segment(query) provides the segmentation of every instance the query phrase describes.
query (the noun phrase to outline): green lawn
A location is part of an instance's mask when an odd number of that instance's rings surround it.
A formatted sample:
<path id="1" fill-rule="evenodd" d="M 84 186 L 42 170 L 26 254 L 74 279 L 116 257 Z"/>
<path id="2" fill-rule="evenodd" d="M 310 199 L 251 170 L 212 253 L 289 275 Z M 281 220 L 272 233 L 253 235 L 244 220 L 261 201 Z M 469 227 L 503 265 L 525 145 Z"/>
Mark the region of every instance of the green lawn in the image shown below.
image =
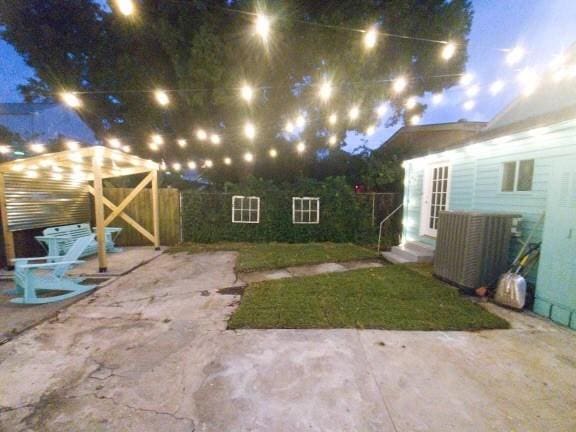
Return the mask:
<path id="1" fill-rule="evenodd" d="M 236 265 L 237 272 L 249 272 L 261 270 L 283 268 L 293 266 L 331 262 L 338 262 L 378 258 L 377 252 L 357 245 L 346 243 L 314 243 L 298 244 L 276 243 L 230 243 L 198 244 L 190 243 L 173 248 L 169 251 L 174 253 L 181 252 L 197 253 L 211 251 L 238 251 L 239 255 Z"/>
<path id="2" fill-rule="evenodd" d="M 404 266 L 391 266 L 328 274 L 318 276 L 270 281 L 254 284 L 246 289 L 240 305 L 229 322 L 229 329 L 253 328 L 260 329 L 285 328 L 364 328 L 398 330 L 470 330 L 508 328 L 508 323 L 462 296 L 453 288 Z"/>

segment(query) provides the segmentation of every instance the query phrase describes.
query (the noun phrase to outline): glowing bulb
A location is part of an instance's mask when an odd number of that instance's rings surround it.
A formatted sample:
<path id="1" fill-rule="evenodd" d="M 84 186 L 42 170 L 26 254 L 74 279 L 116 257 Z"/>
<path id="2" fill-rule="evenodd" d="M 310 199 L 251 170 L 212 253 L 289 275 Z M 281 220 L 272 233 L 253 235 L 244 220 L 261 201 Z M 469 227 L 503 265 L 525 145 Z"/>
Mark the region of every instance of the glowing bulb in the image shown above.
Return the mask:
<path id="1" fill-rule="evenodd" d="M 333 113 L 328 117 L 328 121 L 330 125 L 335 125 L 337 123 L 338 119 L 338 118 L 337 114 Z"/>
<path id="2" fill-rule="evenodd" d="M 460 85 L 465 86 L 466 86 L 472 83 L 474 79 L 474 78 L 473 74 L 469 73 L 466 73 L 462 75 L 460 79 Z"/>
<path id="3" fill-rule="evenodd" d="M 456 48 L 456 44 L 452 42 L 449 42 L 443 47 L 441 55 L 444 60 L 448 60 L 452 58 L 456 52 L 457 46 Z"/>
<path id="4" fill-rule="evenodd" d="M 185 148 L 187 145 L 187 140 L 183 139 L 178 139 L 177 142 L 178 146 L 182 148 Z"/>
<path id="5" fill-rule="evenodd" d="M 219 135 L 215 134 L 212 134 L 210 138 L 211 143 L 215 145 L 219 145 L 221 143 L 221 139 Z"/>
<path id="6" fill-rule="evenodd" d="M 232 164 L 232 159 L 229 157 L 225 157 L 223 160 L 224 164 L 229 166 L 230 165 Z"/>
<path id="7" fill-rule="evenodd" d="M 45 145 L 40 143 L 34 143 L 30 145 L 30 150 L 35 153 L 42 153 L 46 151 Z"/>
<path id="8" fill-rule="evenodd" d="M 213 167 L 213 163 L 210 159 L 206 159 L 204 163 L 204 167 L 208 168 L 212 168 Z"/>
<path id="9" fill-rule="evenodd" d="M 159 134 L 153 134 L 151 138 L 153 143 L 159 146 L 163 145 L 164 143 L 164 138 Z"/>
<path id="10" fill-rule="evenodd" d="M 304 153 L 306 149 L 306 146 L 304 142 L 299 142 L 296 147 L 297 152 L 300 154 Z"/>
<path id="11" fill-rule="evenodd" d="M 518 46 L 508 51 L 508 53 L 506 57 L 506 63 L 511 66 L 515 65 L 521 61 L 524 57 L 526 52 L 524 48 L 520 46 Z"/>
<path id="12" fill-rule="evenodd" d="M 133 1 L 134 0 L 116 0 L 115 2 L 118 9 L 121 14 L 125 16 L 129 16 L 133 14 L 135 11 L 135 7 Z"/>
<path id="13" fill-rule="evenodd" d="M 243 157 L 244 161 L 249 162 L 253 162 L 254 158 L 253 154 L 249 152 L 246 152 Z"/>
<path id="14" fill-rule="evenodd" d="M 294 131 L 294 124 L 290 121 L 288 121 L 285 128 L 286 132 L 291 133 L 295 132 Z"/>
<path id="15" fill-rule="evenodd" d="M 254 139 L 256 135 L 256 131 L 255 126 L 251 123 L 249 122 L 245 124 L 244 129 L 245 136 L 249 139 L 252 140 Z"/>
<path id="16" fill-rule="evenodd" d="M 187 164 L 188 168 L 191 170 L 195 170 L 197 168 L 197 164 L 193 161 L 189 161 Z"/>
<path id="17" fill-rule="evenodd" d="M 441 93 L 437 93 L 432 96 L 432 102 L 434 105 L 438 105 L 443 101 L 444 95 Z"/>
<path id="18" fill-rule="evenodd" d="M 247 102 L 251 102 L 253 98 L 253 88 L 246 84 L 242 86 L 241 91 L 241 97 Z"/>
<path id="19" fill-rule="evenodd" d="M 463 109 L 467 111 L 471 111 L 476 106 L 476 102 L 473 100 L 467 100 L 463 105 Z"/>
<path id="20" fill-rule="evenodd" d="M 480 87 L 478 85 L 474 85 L 470 87 L 469 87 L 466 92 L 466 95 L 471 98 L 476 97 L 479 93 L 480 91 Z"/>
<path id="21" fill-rule="evenodd" d="M 415 108 L 417 104 L 417 100 L 416 97 L 412 96 L 407 99 L 405 105 L 406 109 L 410 110 Z"/>
<path id="22" fill-rule="evenodd" d="M 306 123 L 306 120 L 304 116 L 303 115 L 299 115 L 296 119 L 296 123 L 297 127 L 301 128 L 305 127 Z"/>
<path id="23" fill-rule="evenodd" d="M 153 152 L 159 151 L 159 147 L 157 143 L 151 142 L 148 146 L 150 150 L 155 151 Z"/>
<path id="24" fill-rule="evenodd" d="M 181 164 L 177 162 L 173 163 L 172 167 L 174 171 L 180 171 L 182 168 Z"/>
<path id="25" fill-rule="evenodd" d="M 374 134 L 376 129 L 375 126 L 371 125 L 366 130 L 366 135 L 369 136 L 373 135 Z"/>
<path id="26" fill-rule="evenodd" d="M 408 84 L 407 78 L 403 77 L 397 77 L 393 82 L 392 87 L 394 92 L 397 93 L 402 93 L 406 88 Z"/>
<path id="27" fill-rule="evenodd" d="M 266 15 L 262 14 L 258 14 L 255 21 L 255 31 L 257 35 L 259 35 L 264 42 L 268 40 L 270 32 L 271 25 L 270 20 Z"/>
<path id="28" fill-rule="evenodd" d="M 197 139 L 201 141 L 205 141 L 206 140 L 208 136 L 206 132 L 206 131 L 202 130 L 204 129 L 199 129 L 196 131 L 196 135 Z"/>
<path id="29" fill-rule="evenodd" d="M 376 45 L 378 37 L 378 33 L 375 27 L 373 27 L 365 31 L 364 38 L 364 44 L 367 50 L 368 49 L 373 49 Z"/>
<path id="30" fill-rule="evenodd" d="M 349 112 L 349 116 L 350 120 L 354 120 L 358 119 L 360 112 L 359 108 L 356 106 L 355 106 L 351 108 Z"/>
<path id="31" fill-rule="evenodd" d="M 420 122 L 421 121 L 421 117 L 418 115 L 413 115 L 410 119 L 409 121 L 411 125 L 418 125 Z"/>
<path id="32" fill-rule="evenodd" d="M 331 135 L 328 141 L 328 142 L 330 146 L 333 146 L 337 144 L 338 140 L 337 136 L 335 135 Z"/>
<path id="33" fill-rule="evenodd" d="M 326 101 L 331 98 L 332 92 L 332 87 L 330 83 L 330 82 L 325 81 L 320 87 L 319 94 L 320 98 L 324 101 Z"/>
<path id="34" fill-rule="evenodd" d="M 109 138 L 108 141 L 110 147 L 116 149 L 120 148 L 121 146 L 122 145 L 120 140 L 116 138 Z M 153 142 L 155 142 L 154 138 L 153 137 Z"/>
<path id="35" fill-rule="evenodd" d="M 388 110 L 387 106 L 384 104 L 380 104 L 376 109 L 376 113 L 379 118 L 383 117 L 386 113 Z"/>
<path id="36" fill-rule="evenodd" d="M 496 80 L 498 81 L 493 82 L 490 87 L 490 92 L 492 95 L 496 95 L 502 91 L 505 86 L 505 85 L 504 81 L 500 80 Z"/>
<path id="37" fill-rule="evenodd" d="M 168 95 L 165 91 L 161 90 L 157 90 L 154 92 L 154 96 L 157 102 L 160 106 L 166 106 L 170 103 L 170 99 Z"/>
<path id="38" fill-rule="evenodd" d="M 70 141 L 66 141 L 65 145 L 68 150 L 72 151 L 76 151 L 80 149 L 80 144 L 78 141 L 68 140 Z"/>
<path id="39" fill-rule="evenodd" d="M 279 155 L 278 154 L 277 150 L 273 149 L 270 149 L 269 154 L 271 158 L 275 158 Z"/>
<path id="40" fill-rule="evenodd" d="M 123 146 L 122 147 L 122 151 L 124 151 L 126 153 L 131 153 L 132 150 L 130 146 L 129 145 L 125 145 Z"/>
<path id="41" fill-rule="evenodd" d="M 72 108 L 79 108 L 82 106 L 82 102 L 76 94 L 72 92 L 64 92 L 60 94 L 61 100 L 67 105 Z"/>

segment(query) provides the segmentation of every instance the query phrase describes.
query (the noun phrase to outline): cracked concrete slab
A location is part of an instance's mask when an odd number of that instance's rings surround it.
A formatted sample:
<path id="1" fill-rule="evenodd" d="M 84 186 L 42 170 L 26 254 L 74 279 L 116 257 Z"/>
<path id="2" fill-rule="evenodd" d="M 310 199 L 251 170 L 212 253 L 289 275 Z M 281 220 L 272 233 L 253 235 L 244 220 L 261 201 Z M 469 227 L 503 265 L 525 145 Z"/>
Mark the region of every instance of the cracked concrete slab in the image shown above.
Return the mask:
<path id="1" fill-rule="evenodd" d="M 485 306 L 512 321 L 512 330 L 475 332 L 413 332 L 341 330 L 226 330 L 227 319 L 241 299 L 234 288 L 244 285 L 234 274 L 235 253 L 219 252 L 195 255 L 164 255 L 74 304 L 54 318 L 30 330 L 0 348 L 0 430 L 29 431 L 215 431 L 381 431 L 576 430 L 573 408 L 576 404 L 576 334 L 528 314 L 519 314 L 491 305 Z"/>

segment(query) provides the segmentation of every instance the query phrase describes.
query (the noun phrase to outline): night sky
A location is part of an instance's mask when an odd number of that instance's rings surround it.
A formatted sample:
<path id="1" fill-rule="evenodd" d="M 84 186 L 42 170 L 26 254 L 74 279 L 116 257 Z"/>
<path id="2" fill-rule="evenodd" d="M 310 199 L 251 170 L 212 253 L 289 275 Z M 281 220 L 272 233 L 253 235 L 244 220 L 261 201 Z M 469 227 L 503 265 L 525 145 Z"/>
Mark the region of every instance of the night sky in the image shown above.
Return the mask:
<path id="1" fill-rule="evenodd" d="M 475 98 L 476 108 L 470 111 L 463 110 L 462 105 L 467 98 L 459 86 L 447 91 L 443 103 L 437 106 L 430 106 L 423 118 L 422 124 L 456 121 L 463 118 L 478 121 L 487 121 L 507 105 L 518 93 L 518 88 L 514 81 L 519 69 L 527 66 L 546 67 L 554 57 L 576 41 L 576 0 L 473 0 L 475 13 L 470 38 L 468 71 L 474 74 L 476 81 L 481 86 L 481 93 Z M 16 87 L 34 74 L 10 45 L 0 40 L 0 102 L 17 102 L 21 101 Z M 388 128 L 382 127 L 372 137 L 349 137 L 347 150 L 352 150 L 365 143 L 372 148 L 377 147 L 400 126 Z M 505 53 L 500 50 L 513 47 L 519 44 L 527 49 L 526 59 L 514 68 L 505 63 Z M 510 83 L 503 92 L 494 97 L 489 94 L 487 88 L 495 79 L 502 79 Z"/>

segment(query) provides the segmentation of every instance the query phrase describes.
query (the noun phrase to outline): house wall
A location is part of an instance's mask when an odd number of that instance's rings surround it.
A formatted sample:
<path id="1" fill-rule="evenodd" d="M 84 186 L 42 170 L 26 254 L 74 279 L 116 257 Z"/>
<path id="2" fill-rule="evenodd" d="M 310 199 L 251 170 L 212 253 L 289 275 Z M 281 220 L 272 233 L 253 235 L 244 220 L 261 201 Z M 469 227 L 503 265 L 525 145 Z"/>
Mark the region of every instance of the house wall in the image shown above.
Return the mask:
<path id="1" fill-rule="evenodd" d="M 404 163 L 405 171 L 405 187 L 403 225 L 403 241 L 417 240 L 434 246 L 434 239 L 420 235 L 421 203 L 425 168 L 429 164 L 448 161 L 452 169 L 448 209 L 453 210 L 521 213 L 523 217 L 521 225 L 522 235 L 524 240 L 536 225 L 546 208 L 548 195 L 554 193 L 554 186 L 550 184 L 554 164 L 559 160 L 576 156 L 576 120 L 571 120 L 543 128 L 496 138 L 488 141 L 476 143 L 459 149 L 439 153 L 425 157 L 409 160 Z M 500 192 L 503 162 L 534 158 L 535 163 L 532 192 Z M 542 241 L 543 224 L 535 230 L 533 241 Z M 511 261 L 520 248 L 520 243 L 514 240 L 510 254 Z M 536 282 L 536 268 L 529 275 L 531 282 Z"/>

